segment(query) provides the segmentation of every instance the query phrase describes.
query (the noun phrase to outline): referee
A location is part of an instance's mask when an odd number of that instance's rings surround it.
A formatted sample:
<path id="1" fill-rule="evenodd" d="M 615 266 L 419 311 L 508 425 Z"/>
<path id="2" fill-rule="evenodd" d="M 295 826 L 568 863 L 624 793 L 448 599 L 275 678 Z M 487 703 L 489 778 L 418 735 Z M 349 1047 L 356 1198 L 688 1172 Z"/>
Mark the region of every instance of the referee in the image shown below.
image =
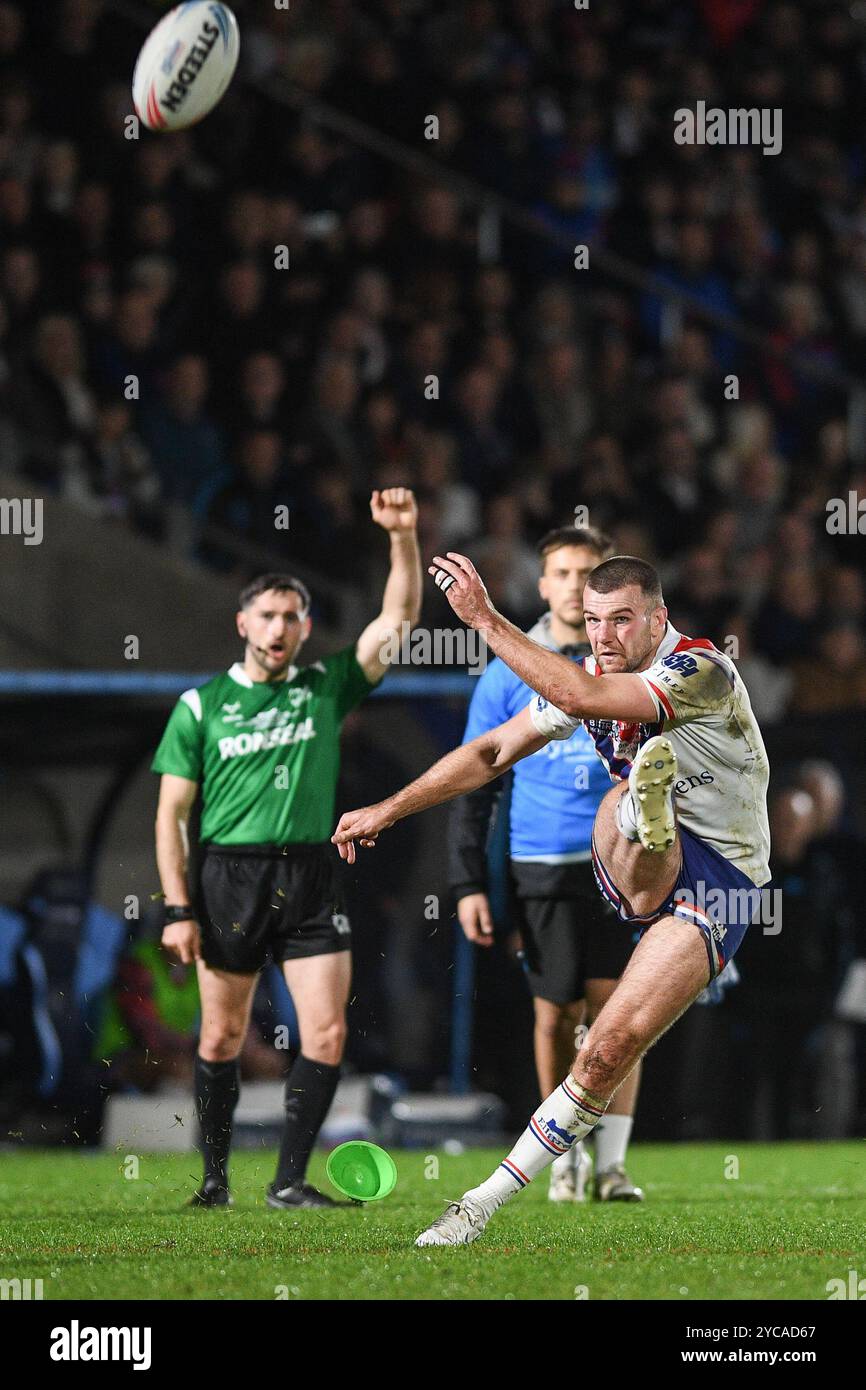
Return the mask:
<path id="1" fill-rule="evenodd" d="M 330 1206 L 333 1202 L 305 1181 L 309 1157 L 336 1090 L 344 1044 L 351 972 L 350 933 L 330 847 L 342 720 L 384 676 L 388 653 L 401 645 L 386 638 L 419 618 L 421 591 L 416 502 L 408 488 L 392 488 L 371 494 L 371 519 L 390 534 L 391 564 L 380 613 L 354 644 L 305 668 L 293 664 L 311 631 L 310 594 L 297 578 L 271 573 L 252 581 L 240 595 L 237 630 L 245 645 L 244 659 L 200 687 L 184 692 L 173 710 L 151 767 L 162 776 L 156 822 L 156 854 L 165 903 L 163 945 L 185 963 L 196 962 L 201 1003 L 201 1030 L 195 1068 L 196 1105 L 202 1132 L 204 1179 L 191 1204 L 210 1207 L 229 1205 L 228 1163 L 234 1110 L 239 1096 L 238 1057 L 247 1031 L 257 978 L 269 955 L 281 966 L 296 1009 L 302 1046 L 286 1079 L 285 1122 L 274 1182 L 267 1189 L 267 1204 L 282 1209 Z M 194 889 L 188 877 L 188 819 L 201 789 L 201 869 Z"/>

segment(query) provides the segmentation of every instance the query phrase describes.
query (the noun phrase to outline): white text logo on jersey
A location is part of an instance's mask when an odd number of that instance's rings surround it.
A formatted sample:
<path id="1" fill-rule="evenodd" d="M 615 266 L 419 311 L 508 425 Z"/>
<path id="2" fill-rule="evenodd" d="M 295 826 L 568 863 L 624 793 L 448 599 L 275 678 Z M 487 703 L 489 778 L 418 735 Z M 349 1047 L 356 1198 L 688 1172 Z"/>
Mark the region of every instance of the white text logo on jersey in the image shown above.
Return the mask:
<path id="1" fill-rule="evenodd" d="M 243 722 L 254 726 L 250 732 L 243 732 L 217 740 L 221 760 L 227 759 L 307 741 L 316 737 L 312 715 L 298 722 L 289 711 L 270 710 Z"/>
<path id="2" fill-rule="evenodd" d="M 259 712 L 252 716 L 245 717 L 240 710 L 240 702 L 222 704 L 222 722 L 241 728 L 245 727 L 255 731 L 261 731 L 283 726 L 296 717 L 299 707 L 311 699 L 312 693 L 307 687 L 299 687 L 286 692 L 290 710 L 284 710 L 273 707 Z"/>

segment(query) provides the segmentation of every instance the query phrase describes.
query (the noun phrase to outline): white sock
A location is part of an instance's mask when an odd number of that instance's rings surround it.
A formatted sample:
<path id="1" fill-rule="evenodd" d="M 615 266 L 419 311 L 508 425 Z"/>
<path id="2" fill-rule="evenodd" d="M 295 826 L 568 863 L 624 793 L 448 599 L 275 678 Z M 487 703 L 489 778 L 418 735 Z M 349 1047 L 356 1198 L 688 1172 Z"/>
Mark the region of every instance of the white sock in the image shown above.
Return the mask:
<path id="1" fill-rule="evenodd" d="M 598 1126 L 594 1134 L 596 1173 L 602 1173 L 615 1165 L 624 1163 L 633 1125 L 633 1116 L 615 1114 L 605 1114 L 603 1121 Z"/>
<path id="2" fill-rule="evenodd" d="M 634 802 L 630 791 L 626 790 L 620 797 L 615 809 L 615 816 L 618 828 L 627 840 L 638 843 L 639 839 Z"/>
<path id="3" fill-rule="evenodd" d="M 542 1102 L 510 1153 L 487 1180 L 465 1194 L 494 1210 L 521 1189 L 560 1156 L 569 1156 L 573 1143 L 583 1139 L 595 1126 L 603 1115 L 608 1102 L 592 1095 L 569 1074 L 556 1090 Z"/>

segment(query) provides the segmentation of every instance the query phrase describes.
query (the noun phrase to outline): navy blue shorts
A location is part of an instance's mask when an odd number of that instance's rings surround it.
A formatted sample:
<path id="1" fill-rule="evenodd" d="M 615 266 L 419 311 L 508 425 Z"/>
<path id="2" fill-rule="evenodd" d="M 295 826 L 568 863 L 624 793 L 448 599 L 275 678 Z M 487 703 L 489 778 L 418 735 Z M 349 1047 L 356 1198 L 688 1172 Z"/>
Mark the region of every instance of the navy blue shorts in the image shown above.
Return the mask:
<path id="1" fill-rule="evenodd" d="M 747 928 L 761 913 L 762 895 L 770 885 L 759 888 L 750 879 L 703 840 L 680 825 L 678 829 L 682 852 L 682 864 L 678 878 L 664 902 L 653 912 L 643 915 L 632 914 L 625 907 L 622 896 L 601 861 L 594 842 L 592 846 L 592 861 L 597 884 L 603 896 L 614 908 L 622 921 L 634 924 L 643 931 L 663 916 L 672 915 L 697 926 L 701 932 L 707 949 L 710 982 L 719 975 L 738 949 Z"/>

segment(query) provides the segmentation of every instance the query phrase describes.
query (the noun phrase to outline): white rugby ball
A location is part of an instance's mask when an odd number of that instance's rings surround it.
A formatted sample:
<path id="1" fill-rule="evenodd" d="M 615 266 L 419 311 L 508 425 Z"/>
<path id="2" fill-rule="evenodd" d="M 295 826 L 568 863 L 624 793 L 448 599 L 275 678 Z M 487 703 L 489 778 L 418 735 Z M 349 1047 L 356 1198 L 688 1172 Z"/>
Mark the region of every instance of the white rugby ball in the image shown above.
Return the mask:
<path id="1" fill-rule="evenodd" d="M 135 110 L 142 123 L 151 130 L 160 132 L 177 131 L 195 124 L 212 110 L 224 94 L 233 76 L 238 61 L 240 42 L 237 20 L 230 7 L 215 0 L 190 0 L 173 9 L 153 28 L 140 51 L 133 74 L 132 91 Z"/>

